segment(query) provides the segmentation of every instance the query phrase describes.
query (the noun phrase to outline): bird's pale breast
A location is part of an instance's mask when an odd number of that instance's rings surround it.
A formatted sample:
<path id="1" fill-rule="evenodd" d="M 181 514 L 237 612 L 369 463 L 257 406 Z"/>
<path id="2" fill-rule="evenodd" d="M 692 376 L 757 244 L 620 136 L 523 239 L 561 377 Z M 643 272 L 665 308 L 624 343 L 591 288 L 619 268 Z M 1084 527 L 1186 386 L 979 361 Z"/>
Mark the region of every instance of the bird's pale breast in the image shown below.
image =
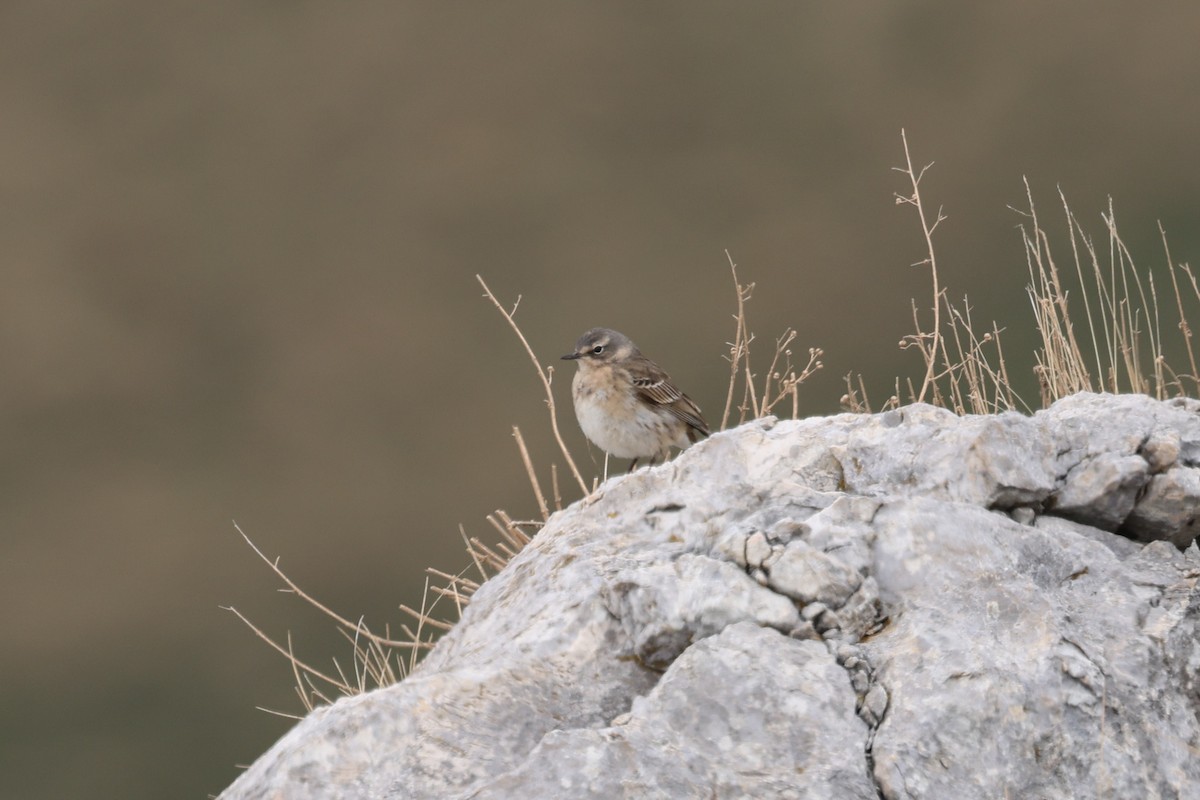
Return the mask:
<path id="1" fill-rule="evenodd" d="M 587 371 L 581 370 L 575 375 L 572 386 L 576 415 L 581 428 L 589 440 L 611 455 L 620 458 L 644 458 L 662 455 L 672 446 L 685 447 L 689 444 L 685 425 L 668 411 L 648 406 L 637 397 L 627 376 L 619 376 L 611 369 L 595 369 Z"/>

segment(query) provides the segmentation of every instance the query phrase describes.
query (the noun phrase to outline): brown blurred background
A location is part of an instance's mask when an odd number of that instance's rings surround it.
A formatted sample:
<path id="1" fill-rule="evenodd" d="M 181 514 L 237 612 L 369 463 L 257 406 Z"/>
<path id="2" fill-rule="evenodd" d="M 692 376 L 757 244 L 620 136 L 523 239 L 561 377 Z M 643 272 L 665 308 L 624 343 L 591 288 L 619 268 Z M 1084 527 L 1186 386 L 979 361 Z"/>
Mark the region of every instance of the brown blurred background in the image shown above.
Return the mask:
<path id="1" fill-rule="evenodd" d="M 978 319 L 1008 326 L 1009 368 L 1029 391 L 1030 323 L 1017 215 L 1027 175 L 1051 224 L 1058 225 L 1056 185 L 1095 232 L 1111 194 L 1128 244 L 1146 264 L 1163 262 L 1155 221 L 1166 224 L 1176 259 L 1198 261 L 1200 4 L 1168 3 L 610 3 L 600 4 L 33 2 L 0 7 L 0 341 L 2 452 L 0 795 L 32 797 L 200 798 L 218 791 L 290 726 L 254 706 L 297 712 L 290 668 L 217 605 L 232 603 L 321 666 L 349 651 L 327 624 L 286 594 L 233 531 L 234 519 L 305 588 L 341 612 L 380 627 L 420 600 L 424 566 L 465 567 L 457 526 L 487 536 L 483 515 L 500 506 L 522 516 L 535 511 L 509 430 L 520 424 L 543 468 L 555 457 L 536 380 L 518 344 L 473 280 L 478 271 L 507 302 L 523 295 L 518 318 L 544 362 L 554 361 L 584 328 L 602 323 L 629 333 L 716 419 L 721 413 L 734 300 L 724 250 L 757 285 L 750 324 L 764 341 L 795 325 L 798 351 L 823 346 L 826 369 L 803 389 L 804 414 L 835 412 L 845 372 L 863 371 L 877 402 L 918 365 L 895 344 L 910 328 L 910 296 L 929 304 L 923 245 L 911 208 L 895 206 L 903 126 L 918 162 L 937 161 L 925 184 L 926 201 L 950 215 L 937 234 L 943 279 L 954 297 L 970 291 Z M 588 471 L 590 461 L 567 408 L 563 422 Z"/>

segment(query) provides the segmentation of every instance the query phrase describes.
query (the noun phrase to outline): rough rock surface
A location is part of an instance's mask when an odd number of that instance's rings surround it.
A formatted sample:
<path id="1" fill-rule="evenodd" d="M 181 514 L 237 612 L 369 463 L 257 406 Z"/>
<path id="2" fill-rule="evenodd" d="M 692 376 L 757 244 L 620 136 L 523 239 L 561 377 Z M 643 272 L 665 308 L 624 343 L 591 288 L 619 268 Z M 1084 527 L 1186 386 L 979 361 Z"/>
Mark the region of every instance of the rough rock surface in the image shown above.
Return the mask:
<path id="1" fill-rule="evenodd" d="M 1037 414 L 963 417 L 922 405 L 877 415 L 758 422 L 714 436 L 667 464 L 610 480 L 593 499 L 559 512 L 505 571 L 480 588 L 462 619 L 407 681 L 312 712 L 245 772 L 221 798 L 1041 798 L 1200 798 L 1200 552 L 1194 544 L 1200 512 L 1200 403 L 1080 394 Z"/>

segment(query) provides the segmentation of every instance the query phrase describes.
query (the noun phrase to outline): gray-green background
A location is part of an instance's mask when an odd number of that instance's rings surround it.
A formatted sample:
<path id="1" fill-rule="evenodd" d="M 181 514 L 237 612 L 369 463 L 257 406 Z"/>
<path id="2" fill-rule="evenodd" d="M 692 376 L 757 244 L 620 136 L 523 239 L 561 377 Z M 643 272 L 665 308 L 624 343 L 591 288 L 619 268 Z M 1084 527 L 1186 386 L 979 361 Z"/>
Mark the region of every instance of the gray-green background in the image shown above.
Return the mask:
<path id="1" fill-rule="evenodd" d="M 978 320 L 1009 326 L 1009 368 L 1029 390 L 1030 326 L 1017 214 L 1026 175 L 1053 226 L 1059 185 L 1094 232 L 1111 194 L 1128 243 L 1147 265 L 1163 262 L 1155 220 L 1165 222 L 1177 260 L 1198 260 L 1200 5 L 1193 3 L 575 3 L 58 2 L 19 0 L 0 7 L 0 635 L 0 793 L 12 797 L 201 797 L 218 791 L 289 726 L 254 706 L 297 712 L 288 666 L 217 605 L 234 604 L 320 665 L 348 651 L 325 622 L 287 595 L 232 530 L 235 520 L 308 590 L 341 612 L 376 626 L 403 621 L 398 603 L 418 604 L 425 566 L 464 567 L 457 526 L 487 536 L 483 515 L 500 506 L 522 517 L 535 511 L 509 430 L 520 424 L 543 468 L 554 458 L 538 385 L 523 352 L 473 281 L 477 271 L 509 302 L 522 294 L 519 318 L 543 361 L 551 362 L 587 327 L 603 323 L 632 335 L 715 418 L 723 404 L 733 297 L 724 250 L 759 287 L 749 310 L 762 341 L 794 325 L 799 349 L 824 347 L 826 369 L 802 391 L 804 414 L 836 411 L 844 373 L 863 371 L 878 403 L 897 374 L 918 374 L 917 356 L 895 346 L 911 326 L 909 297 L 929 305 L 922 241 L 911 208 L 895 206 L 903 126 L 919 162 L 936 161 L 924 191 L 950 215 L 937 234 L 943 279 L 954 297 L 970 291 Z M 563 422 L 588 472 L 595 471 L 567 410 Z"/>

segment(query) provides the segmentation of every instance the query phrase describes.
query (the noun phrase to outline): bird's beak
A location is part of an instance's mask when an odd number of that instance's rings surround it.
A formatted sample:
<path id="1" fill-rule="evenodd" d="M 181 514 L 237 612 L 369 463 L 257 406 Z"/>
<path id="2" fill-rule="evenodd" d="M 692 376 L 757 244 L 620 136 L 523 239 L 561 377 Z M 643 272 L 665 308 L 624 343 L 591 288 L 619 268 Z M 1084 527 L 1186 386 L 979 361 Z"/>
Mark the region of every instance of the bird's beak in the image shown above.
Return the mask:
<path id="1" fill-rule="evenodd" d="M 561 360 L 576 360 L 581 357 L 581 353 L 573 353 L 561 356 Z"/>

